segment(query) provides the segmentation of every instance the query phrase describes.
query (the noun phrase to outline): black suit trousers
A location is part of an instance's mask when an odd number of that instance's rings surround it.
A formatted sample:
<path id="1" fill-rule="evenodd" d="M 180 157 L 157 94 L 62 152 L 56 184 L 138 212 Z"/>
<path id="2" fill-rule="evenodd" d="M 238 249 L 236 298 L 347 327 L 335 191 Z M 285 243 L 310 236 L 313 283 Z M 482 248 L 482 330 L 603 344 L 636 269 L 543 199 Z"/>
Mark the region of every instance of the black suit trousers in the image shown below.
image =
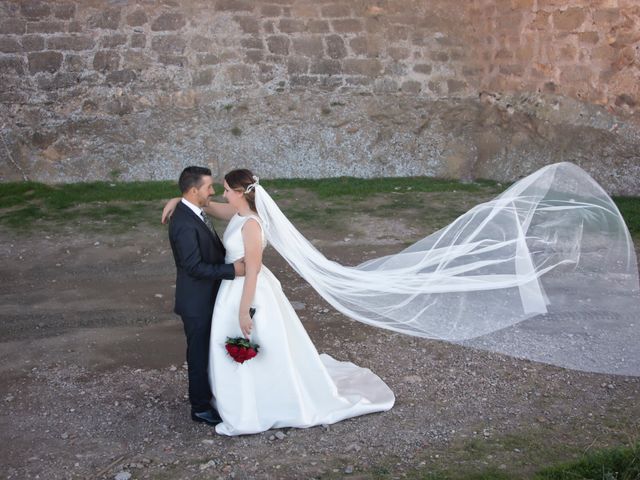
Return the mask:
<path id="1" fill-rule="evenodd" d="M 181 316 L 183 323 L 187 341 L 187 355 L 189 386 L 189 396 L 192 412 L 202 412 L 211 408 L 210 402 L 212 397 L 212 393 L 209 385 L 208 372 L 209 353 L 211 322 L 211 315 L 206 316 Z"/>

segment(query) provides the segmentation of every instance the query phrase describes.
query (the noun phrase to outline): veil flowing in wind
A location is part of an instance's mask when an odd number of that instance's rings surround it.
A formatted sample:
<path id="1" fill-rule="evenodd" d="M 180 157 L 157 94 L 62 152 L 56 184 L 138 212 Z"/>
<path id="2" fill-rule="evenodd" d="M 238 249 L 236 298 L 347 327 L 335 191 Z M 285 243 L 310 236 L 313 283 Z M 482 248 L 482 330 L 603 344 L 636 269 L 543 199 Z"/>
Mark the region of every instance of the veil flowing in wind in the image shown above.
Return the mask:
<path id="1" fill-rule="evenodd" d="M 476 206 L 444 228 L 424 238 L 397 254 L 373 259 L 355 267 L 344 266 L 325 257 L 292 225 L 263 187 L 256 185 L 256 209 L 262 220 L 268 242 L 327 301 L 340 312 L 360 322 L 406 334 L 456 343 L 578 370 L 640 376 L 640 300 L 636 256 L 631 237 L 619 211 L 610 197 L 585 171 L 570 163 L 559 163 L 547 166 L 520 180 L 493 200 Z"/>

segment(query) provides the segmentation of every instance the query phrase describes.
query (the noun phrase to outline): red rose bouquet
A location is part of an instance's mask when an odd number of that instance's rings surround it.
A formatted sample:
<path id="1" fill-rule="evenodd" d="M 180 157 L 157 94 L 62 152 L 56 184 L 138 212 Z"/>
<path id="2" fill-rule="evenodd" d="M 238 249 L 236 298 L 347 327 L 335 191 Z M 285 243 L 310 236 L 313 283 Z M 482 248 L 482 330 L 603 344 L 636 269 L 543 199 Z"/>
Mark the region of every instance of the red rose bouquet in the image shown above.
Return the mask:
<path id="1" fill-rule="evenodd" d="M 257 355 L 260 345 L 252 343 L 244 337 L 234 337 L 236 338 L 227 337 L 225 347 L 230 356 L 237 362 L 242 363 L 253 358 Z"/>

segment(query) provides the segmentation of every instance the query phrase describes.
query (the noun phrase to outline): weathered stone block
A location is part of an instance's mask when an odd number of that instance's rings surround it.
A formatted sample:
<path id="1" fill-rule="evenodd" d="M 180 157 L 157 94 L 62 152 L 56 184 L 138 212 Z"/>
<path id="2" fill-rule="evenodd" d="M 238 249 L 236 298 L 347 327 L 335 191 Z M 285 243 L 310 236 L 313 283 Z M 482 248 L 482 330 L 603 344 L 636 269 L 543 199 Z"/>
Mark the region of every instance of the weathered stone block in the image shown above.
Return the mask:
<path id="1" fill-rule="evenodd" d="M 136 50 L 128 50 L 122 53 L 122 65 L 123 69 L 131 69 L 135 71 L 140 71 L 148 69 L 155 65 L 155 59 L 148 55 L 146 51 Z"/>
<path id="2" fill-rule="evenodd" d="M 192 86 L 202 86 L 211 85 L 213 78 L 213 70 L 209 69 L 205 70 L 199 71 L 193 73 L 192 78 Z"/>
<path id="3" fill-rule="evenodd" d="M 398 82 L 392 78 L 384 77 L 375 79 L 373 88 L 376 93 L 396 93 L 399 89 Z"/>
<path id="4" fill-rule="evenodd" d="M 563 67 L 560 73 L 560 77 L 561 83 L 569 84 L 580 83 L 588 82 L 592 74 L 591 70 L 588 66 L 576 65 L 571 66 L 567 66 Z"/>
<path id="5" fill-rule="evenodd" d="M 336 20 L 332 20 L 331 24 L 335 32 L 340 33 L 355 33 L 363 31 L 363 25 L 361 19 L 338 19 Z"/>
<path id="6" fill-rule="evenodd" d="M 257 19 L 251 16 L 235 16 L 234 20 L 240 27 L 245 34 L 256 34 L 260 32 L 260 25 Z"/>
<path id="7" fill-rule="evenodd" d="M 289 33 L 304 32 L 305 28 L 304 22 L 294 19 L 281 19 L 278 23 L 278 28 L 281 32 L 285 33 Z"/>
<path id="8" fill-rule="evenodd" d="M 513 51 L 503 48 L 501 48 L 495 53 L 494 58 L 496 60 L 512 60 L 514 56 L 514 55 Z"/>
<path id="9" fill-rule="evenodd" d="M 251 49 L 245 52 L 245 62 L 250 63 L 257 63 L 263 60 L 264 56 L 264 54 L 263 50 L 259 50 Z"/>
<path id="10" fill-rule="evenodd" d="M 520 43 L 522 44 L 516 48 L 514 54 L 517 61 L 528 63 L 534 56 L 534 48 L 535 44 L 533 39 L 529 40 L 531 41 L 524 40 Z"/>
<path id="11" fill-rule="evenodd" d="M 390 25 L 387 30 L 387 37 L 389 41 L 394 42 L 403 41 L 408 40 L 410 30 L 404 26 L 400 25 Z"/>
<path id="12" fill-rule="evenodd" d="M 534 5 L 534 0 L 512 0 L 512 8 L 521 10 L 528 11 L 532 10 Z"/>
<path id="13" fill-rule="evenodd" d="M 124 45 L 127 41 L 127 35 L 119 33 L 116 34 L 105 36 L 100 39 L 100 46 L 103 48 L 113 48 L 117 46 Z"/>
<path id="14" fill-rule="evenodd" d="M 39 51 L 43 50 L 45 43 L 44 38 L 38 35 L 26 35 L 21 38 L 22 48 L 24 52 Z"/>
<path id="15" fill-rule="evenodd" d="M 505 75 L 522 76 L 524 73 L 524 66 L 520 64 L 512 64 L 510 65 L 500 65 L 499 70 L 501 74 Z"/>
<path id="16" fill-rule="evenodd" d="M 163 13 L 152 23 L 151 28 L 152 31 L 172 31 L 179 30 L 186 25 L 186 21 L 183 15 L 179 13 Z"/>
<path id="17" fill-rule="evenodd" d="M 440 62 L 448 62 L 449 60 L 449 55 L 447 52 L 439 51 L 433 51 L 435 52 L 431 52 L 430 57 L 432 60 Z"/>
<path id="18" fill-rule="evenodd" d="M 125 70 L 120 70 L 109 72 L 106 78 L 106 83 L 113 85 L 122 85 L 130 83 L 134 81 L 137 77 L 134 71 L 127 69 L 123 69 Z"/>
<path id="19" fill-rule="evenodd" d="M 276 5 L 264 5 L 261 9 L 261 15 L 264 17 L 279 17 L 281 14 L 281 7 L 280 7 Z"/>
<path id="20" fill-rule="evenodd" d="M 347 53 L 344 41 L 341 36 L 337 35 L 329 35 L 324 38 L 327 49 L 327 55 L 334 59 L 339 59 L 347 57 Z"/>
<path id="21" fill-rule="evenodd" d="M 318 78 L 306 75 L 305 75 L 293 75 L 290 79 L 290 83 L 291 87 L 312 87 L 318 84 Z"/>
<path id="22" fill-rule="evenodd" d="M 219 0 L 216 6 L 216 9 L 222 11 L 252 11 L 254 7 L 254 3 L 250 0 Z"/>
<path id="23" fill-rule="evenodd" d="M 51 12 L 49 5 L 45 2 L 40 1 L 36 0 L 24 0 L 20 2 L 20 10 L 22 15 L 27 18 L 31 20 L 35 20 L 47 17 Z"/>
<path id="24" fill-rule="evenodd" d="M 260 63 L 259 68 L 258 80 L 263 84 L 273 81 L 276 77 L 275 69 L 272 65 L 268 64 Z M 277 87 L 280 88 L 282 87 Z"/>
<path id="25" fill-rule="evenodd" d="M 371 33 L 375 33 L 384 34 L 384 30 L 386 29 L 387 24 L 382 18 L 378 16 L 368 17 L 364 19 L 364 27 L 366 32 Z"/>
<path id="26" fill-rule="evenodd" d="M 271 53 L 281 55 L 288 55 L 289 51 L 290 41 L 288 37 L 284 35 L 279 35 L 275 36 L 270 36 L 266 38 L 268 49 Z"/>
<path id="27" fill-rule="evenodd" d="M 214 42 L 211 38 L 201 35 L 194 35 L 190 40 L 190 47 L 192 51 L 199 52 L 206 52 L 210 51 Z"/>
<path id="28" fill-rule="evenodd" d="M 271 34 L 275 33 L 274 21 L 270 20 L 266 20 L 262 22 L 262 26 L 263 32 L 267 34 Z"/>
<path id="29" fill-rule="evenodd" d="M 322 60 L 317 60 L 312 62 L 310 72 L 311 74 L 326 75 L 336 75 L 341 73 L 342 71 L 340 62 L 337 60 L 329 60 L 326 59 Z"/>
<path id="30" fill-rule="evenodd" d="M 546 30 L 550 28 L 550 20 L 551 16 L 550 13 L 542 10 L 538 10 L 535 15 L 534 19 L 530 24 L 531 28 L 541 30 Z"/>
<path id="31" fill-rule="evenodd" d="M 320 37 L 294 37 L 292 41 L 294 51 L 300 55 L 311 57 L 319 57 L 323 56 L 324 52 L 322 40 Z"/>
<path id="32" fill-rule="evenodd" d="M 182 54 L 186 47 L 186 40 L 182 36 L 170 34 L 168 35 L 160 35 L 152 37 L 152 48 L 155 52 L 166 54 L 170 53 L 177 54 Z"/>
<path id="33" fill-rule="evenodd" d="M 72 21 L 68 23 L 67 28 L 67 32 L 70 33 L 78 33 L 83 31 L 84 29 L 82 24 L 78 21 Z"/>
<path id="34" fill-rule="evenodd" d="M 180 67 L 184 67 L 189 62 L 185 56 L 172 54 L 159 54 L 158 59 L 159 62 L 165 65 L 171 65 Z"/>
<path id="35" fill-rule="evenodd" d="M 613 24 L 619 20 L 620 16 L 620 8 L 605 8 L 603 9 L 598 9 L 594 11 L 593 16 L 594 22 L 601 25 Z"/>
<path id="36" fill-rule="evenodd" d="M 126 17 L 126 21 L 127 25 L 132 26 L 141 26 L 147 23 L 148 19 L 146 14 L 144 10 L 138 10 L 133 12 Z"/>
<path id="37" fill-rule="evenodd" d="M 392 59 L 397 61 L 409 58 L 411 52 L 408 48 L 404 47 L 387 47 L 387 53 Z"/>
<path id="38" fill-rule="evenodd" d="M 449 79 L 448 81 L 447 79 L 447 90 L 449 94 L 462 92 L 463 91 L 467 88 L 467 86 L 466 82 L 458 80 L 453 79 Z"/>
<path id="39" fill-rule="evenodd" d="M 349 44 L 353 52 L 357 55 L 365 55 L 371 57 L 376 57 L 381 56 L 384 45 L 380 37 L 373 35 L 356 37 L 350 40 Z"/>
<path id="40" fill-rule="evenodd" d="M 37 52 L 29 53 L 28 56 L 29 70 L 32 75 L 41 72 L 55 73 L 59 69 L 62 63 L 63 57 L 62 53 L 54 51 L 45 51 L 43 52 Z"/>
<path id="41" fill-rule="evenodd" d="M 586 21 L 587 11 L 585 8 L 575 7 L 573 8 L 569 8 L 564 11 L 555 11 L 553 14 L 553 23 L 555 27 L 560 30 L 565 30 L 572 31 L 577 29 Z"/>
<path id="42" fill-rule="evenodd" d="M 330 32 L 329 23 L 325 20 L 309 20 L 307 23 L 307 29 L 309 33 L 326 33 Z"/>
<path id="43" fill-rule="evenodd" d="M 424 74 L 431 74 L 432 70 L 432 65 L 428 64 L 415 64 L 413 68 L 413 71 L 417 73 Z"/>
<path id="44" fill-rule="evenodd" d="M 111 114 L 120 116 L 129 114 L 133 112 L 133 104 L 129 98 L 125 96 L 113 98 L 105 103 L 104 107 L 107 112 Z"/>
<path id="45" fill-rule="evenodd" d="M 0 52 L 5 53 L 16 53 L 22 51 L 22 46 L 15 38 L 9 37 L 0 37 Z"/>
<path id="46" fill-rule="evenodd" d="M 130 46 L 133 48 L 145 48 L 146 46 L 146 35 L 141 33 L 133 33 L 130 38 Z"/>
<path id="47" fill-rule="evenodd" d="M 258 37 L 253 37 L 249 38 L 245 38 L 241 40 L 241 46 L 245 48 L 252 49 L 263 49 L 264 47 L 262 39 Z"/>
<path id="48" fill-rule="evenodd" d="M 420 92 L 422 89 L 422 84 L 417 81 L 409 80 L 404 82 L 403 82 L 400 88 L 403 91 L 416 94 Z"/>
<path id="49" fill-rule="evenodd" d="M 569 44 L 561 47 L 559 53 L 560 59 L 564 61 L 573 61 L 576 59 L 578 51 L 577 50 L 573 45 Z"/>
<path id="50" fill-rule="evenodd" d="M 496 28 L 500 30 L 515 30 L 519 31 L 521 20 L 522 22 L 523 15 L 521 11 L 516 10 L 508 13 L 502 13 L 496 16 Z"/>
<path id="51" fill-rule="evenodd" d="M 376 59 L 345 59 L 343 63 L 343 70 L 345 74 L 352 75 L 360 75 L 372 77 L 379 75 L 382 71 L 382 65 L 380 61 Z"/>
<path id="52" fill-rule="evenodd" d="M 64 4 L 54 5 L 53 10 L 54 16 L 59 19 L 65 20 L 69 20 L 74 18 L 76 7 L 74 4 L 68 3 L 70 4 Z"/>
<path id="53" fill-rule="evenodd" d="M 11 55 L 4 55 L 0 57 L 0 72 L 6 74 L 12 72 L 16 74 L 20 75 L 24 74 L 25 68 L 24 64 L 24 60 L 20 57 Z"/>
<path id="54" fill-rule="evenodd" d="M 39 88 L 47 91 L 64 89 L 76 86 L 79 82 L 79 74 L 71 72 L 57 72 L 54 76 L 39 75 L 37 78 L 37 83 Z"/>
<path id="55" fill-rule="evenodd" d="M 303 57 L 289 57 L 287 61 L 287 68 L 289 75 L 298 75 L 308 73 L 309 63 L 307 59 Z"/>
<path id="56" fill-rule="evenodd" d="M 85 61 L 83 57 L 79 55 L 75 54 L 65 54 L 64 59 L 64 69 L 70 72 L 75 72 L 80 73 L 84 71 L 87 66 Z"/>
<path id="57" fill-rule="evenodd" d="M 26 33 L 63 33 L 67 31 L 67 29 L 64 23 L 59 21 L 43 21 L 39 22 L 28 22 L 26 26 Z"/>
<path id="58" fill-rule="evenodd" d="M 119 69 L 120 63 L 120 56 L 117 51 L 107 50 L 99 51 L 94 55 L 93 64 L 93 68 L 98 71 L 114 71 Z"/>
<path id="59" fill-rule="evenodd" d="M 332 4 L 334 5 L 329 5 L 321 7 L 321 12 L 322 16 L 328 18 L 345 17 L 349 17 L 351 14 L 351 10 L 348 4 Z"/>
<path id="60" fill-rule="evenodd" d="M 223 72 L 224 78 L 229 82 L 234 85 L 243 85 L 250 84 L 254 82 L 254 78 L 253 71 L 249 66 L 240 64 L 234 65 L 228 65 Z"/>
<path id="61" fill-rule="evenodd" d="M 214 65 L 220 63 L 220 58 L 216 55 L 212 53 L 209 53 L 205 54 L 198 54 L 197 56 L 197 60 L 199 65 Z"/>
<path id="62" fill-rule="evenodd" d="M 89 50 L 93 48 L 96 42 L 90 37 L 77 35 L 79 36 L 56 36 L 47 38 L 46 42 L 48 49 L 65 50 L 75 50 L 73 51 Z"/>
<path id="63" fill-rule="evenodd" d="M 113 8 L 111 9 L 107 9 L 89 18 L 88 22 L 91 27 L 116 30 L 119 25 L 121 17 L 121 9 L 117 8 Z"/>
<path id="64" fill-rule="evenodd" d="M 0 34 L 21 34 L 25 33 L 26 29 L 26 22 L 22 20 L 14 19 L 4 20 L 0 21 Z"/>

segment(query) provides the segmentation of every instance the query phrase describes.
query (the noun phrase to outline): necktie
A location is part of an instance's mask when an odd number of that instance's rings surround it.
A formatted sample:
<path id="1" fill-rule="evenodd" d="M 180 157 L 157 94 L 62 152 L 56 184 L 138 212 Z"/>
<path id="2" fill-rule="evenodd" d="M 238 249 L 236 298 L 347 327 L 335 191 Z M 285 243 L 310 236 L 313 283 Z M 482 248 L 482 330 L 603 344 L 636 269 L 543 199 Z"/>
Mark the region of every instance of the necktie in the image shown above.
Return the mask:
<path id="1" fill-rule="evenodd" d="M 213 226 L 209 218 L 204 212 L 205 211 L 201 211 L 201 216 L 205 224 L 209 229 L 213 231 Z"/>

